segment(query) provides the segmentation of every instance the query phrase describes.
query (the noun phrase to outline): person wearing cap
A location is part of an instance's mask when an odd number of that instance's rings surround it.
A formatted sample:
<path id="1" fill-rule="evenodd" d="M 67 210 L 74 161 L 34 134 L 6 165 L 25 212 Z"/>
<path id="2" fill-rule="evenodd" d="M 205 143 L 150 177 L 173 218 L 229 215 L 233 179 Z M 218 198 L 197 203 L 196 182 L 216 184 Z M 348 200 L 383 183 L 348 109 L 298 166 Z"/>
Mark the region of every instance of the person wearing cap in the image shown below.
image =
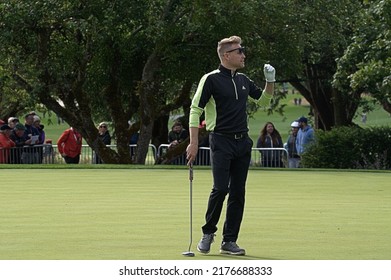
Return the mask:
<path id="1" fill-rule="evenodd" d="M 31 112 L 25 116 L 25 131 L 24 136 L 26 140 L 31 140 L 28 147 L 24 147 L 22 157 L 22 163 L 27 164 L 41 163 L 40 162 L 40 148 L 34 146 L 39 144 L 39 133 L 38 129 L 34 126 L 34 118 L 35 114 L 31 114 L 33 113 Z"/>
<path id="2" fill-rule="evenodd" d="M 45 142 L 45 136 L 44 125 L 41 124 L 41 120 L 39 116 L 38 115 L 34 115 L 33 118 L 33 126 L 38 130 L 39 134 L 39 136 L 37 142 L 34 144 L 38 145 L 36 147 L 36 151 L 38 152 L 39 156 L 39 162 L 37 163 L 42 163 L 43 159 L 43 154 L 44 150 L 43 149 L 43 145 Z"/>
<path id="3" fill-rule="evenodd" d="M 30 113 L 25 116 L 25 135 L 26 139 L 32 139 L 33 136 L 38 136 L 39 138 L 39 132 L 37 128 L 33 125 L 34 121 L 34 115 Z M 35 143 L 37 142 L 33 141 L 29 144 L 32 145 L 37 144 Z"/>
<path id="4" fill-rule="evenodd" d="M 20 123 L 19 122 L 19 119 L 16 117 L 12 117 L 8 118 L 8 125 L 13 129 L 15 128 L 16 124 Z"/>
<path id="5" fill-rule="evenodd" d="M 27 139 L 25 136 L 25 127 L 22 123 L 17 123 L 13 130 L 11 135 L 10 138 L 14 141 L 16 145 L 15 149 L 13 149 L 11 157 L 11 162 L 9 163 L 16 164 L 20 164 L 22 163 L 22 159 L 23 147 L 26 145 L 30 145 L 31 141 L 31 139 Z"/>
<path id="6" fill-rule="evenodd" d="M 111 137 L 108 128 L 108 124 L 105 122 L 101 122 L 98 126 L 98 130 L 99 134 L 98 136 L 102 142 L 106 145 L 111 145 Z M 102 161 L 98 155 L 99 154 L 95 153 L 94 162 L 96 164 L 101 164 L 102 162 Z"/>
<path id="7" fill-rule="evenodd" d="M 14 147 L 15 147 L 15 143 L 12 141 L 10 137 L 12 130 L 10 126 L 6 124 L 3 124 L 0 128 L 0 164 L 3 163 L 9 163 L 10 149 Z"/>
<path id="8" fill-rule="evenodd" d="M 33 126 L 37 129 L 39 133 L 38 142 L 35 144 L 43 144 L 45 141 L 45 133 L 43 129 L 44 129 L 44 125 L 41 124 L 41 120 L 39 116 L 38 115 L 34 115 L 33 118 Z"/>
<path id="9" fill-rule="evenodd" d="M 314 141 L 314 131 L 312 127 L 308 124 L 308 119 L 304 117 L 300 117 L 298 120 L 299 126 L 300 127 L 297 135 L 296 142 L 296 147 L 298 155 L 301 157 L 303 153 L 305 153 L 306 148 L 310 143 Z"/>
<path id="10" fill-rule="evenodd" d="M 299 122 L 294 120 L 291 124 L 291 131 L 288 137 L 286 144 L 286 148 L 288 152 L 288 167 L 291 168 L 298 168 L 299 166 L 300 161 L 300 157 L 297 152 L 296 145 L 296 140 L 299 129 Z"/>
<path id="11" fill-rule="evenodd" d="M 15 117 L 12 117 L 8 118 L 8 124 L 13 130 L 16 125 L 17 124 L 19 123 L 19 119 Z"/>

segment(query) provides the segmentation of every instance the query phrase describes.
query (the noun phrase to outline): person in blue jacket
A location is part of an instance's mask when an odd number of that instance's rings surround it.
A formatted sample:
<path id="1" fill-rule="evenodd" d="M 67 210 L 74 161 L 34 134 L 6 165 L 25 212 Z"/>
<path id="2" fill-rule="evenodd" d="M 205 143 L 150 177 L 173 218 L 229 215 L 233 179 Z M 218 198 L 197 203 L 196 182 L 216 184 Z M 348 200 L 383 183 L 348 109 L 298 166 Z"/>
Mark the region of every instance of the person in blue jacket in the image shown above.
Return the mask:
<path id="1" fill-rule="evenodd" d="M 308 119 L 304 117 L 300 117 L 298 120 L 299 126 L 300 127 L 296 138 L 296 145 L 297 153 L 300 157 L 305 153 L 306 149 L 314 140 L 315 139 L 314 132 L 313 128 L 308 124 Z"/>

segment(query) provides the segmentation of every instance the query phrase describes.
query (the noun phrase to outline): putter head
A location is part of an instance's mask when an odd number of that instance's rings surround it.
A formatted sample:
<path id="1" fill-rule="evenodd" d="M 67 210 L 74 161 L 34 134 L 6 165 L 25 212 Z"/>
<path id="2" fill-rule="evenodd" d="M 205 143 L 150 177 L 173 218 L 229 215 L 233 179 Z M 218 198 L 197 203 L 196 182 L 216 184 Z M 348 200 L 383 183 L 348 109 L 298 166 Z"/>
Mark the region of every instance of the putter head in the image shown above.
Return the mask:
<path id="1" fill-rule="evenodd" d="M 185 252 L 183 252 L 182 255 L 188 257 L 194 257 L 195 255 L 193 252 L 189 251 Z"/>

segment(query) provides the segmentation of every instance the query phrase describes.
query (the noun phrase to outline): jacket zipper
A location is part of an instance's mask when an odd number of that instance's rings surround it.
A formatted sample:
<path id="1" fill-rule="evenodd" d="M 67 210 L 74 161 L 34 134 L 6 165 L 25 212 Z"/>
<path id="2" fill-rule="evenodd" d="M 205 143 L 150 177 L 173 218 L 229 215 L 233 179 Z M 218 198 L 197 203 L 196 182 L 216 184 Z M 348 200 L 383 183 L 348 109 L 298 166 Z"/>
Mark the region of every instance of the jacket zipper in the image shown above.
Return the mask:
<path id="1" fill-rule="evenodd" d="M 234 86 L 235 93 L 236 97 L 236 100 L 238 100 L 238 94 L 236 85 L 234 81 L 233 76 L 232 79 L 231 79 Z"/>

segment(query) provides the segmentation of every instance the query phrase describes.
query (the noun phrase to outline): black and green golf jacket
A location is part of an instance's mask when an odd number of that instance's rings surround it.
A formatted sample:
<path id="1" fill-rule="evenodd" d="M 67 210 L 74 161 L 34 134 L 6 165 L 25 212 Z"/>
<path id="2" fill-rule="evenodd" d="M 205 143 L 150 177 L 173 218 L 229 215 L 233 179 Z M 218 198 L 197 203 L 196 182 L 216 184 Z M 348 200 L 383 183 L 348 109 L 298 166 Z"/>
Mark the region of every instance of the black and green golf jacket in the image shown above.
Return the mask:
<path id="1" fill-rule="evenodd" d="M 242 73 L 236 72 L 232 75 L 230 70 L 221 65 L 217 69 L 204 75 L 199 82 L 198 87 L 192 101 L 190 113 L 189 127 L 198 127 L 199 123 L 199 118 L 205 110 L 206 127 L 208 131 L 213 131 L 219 133 L 229 134 L 244 133 L 248 131 L 248 118 L 246 108 L 248 97 L 254 100 L 258 100 L 258 104 L 265 107 L 269 105 L 272 96 L 263 91 L 250 79 Z"/>

